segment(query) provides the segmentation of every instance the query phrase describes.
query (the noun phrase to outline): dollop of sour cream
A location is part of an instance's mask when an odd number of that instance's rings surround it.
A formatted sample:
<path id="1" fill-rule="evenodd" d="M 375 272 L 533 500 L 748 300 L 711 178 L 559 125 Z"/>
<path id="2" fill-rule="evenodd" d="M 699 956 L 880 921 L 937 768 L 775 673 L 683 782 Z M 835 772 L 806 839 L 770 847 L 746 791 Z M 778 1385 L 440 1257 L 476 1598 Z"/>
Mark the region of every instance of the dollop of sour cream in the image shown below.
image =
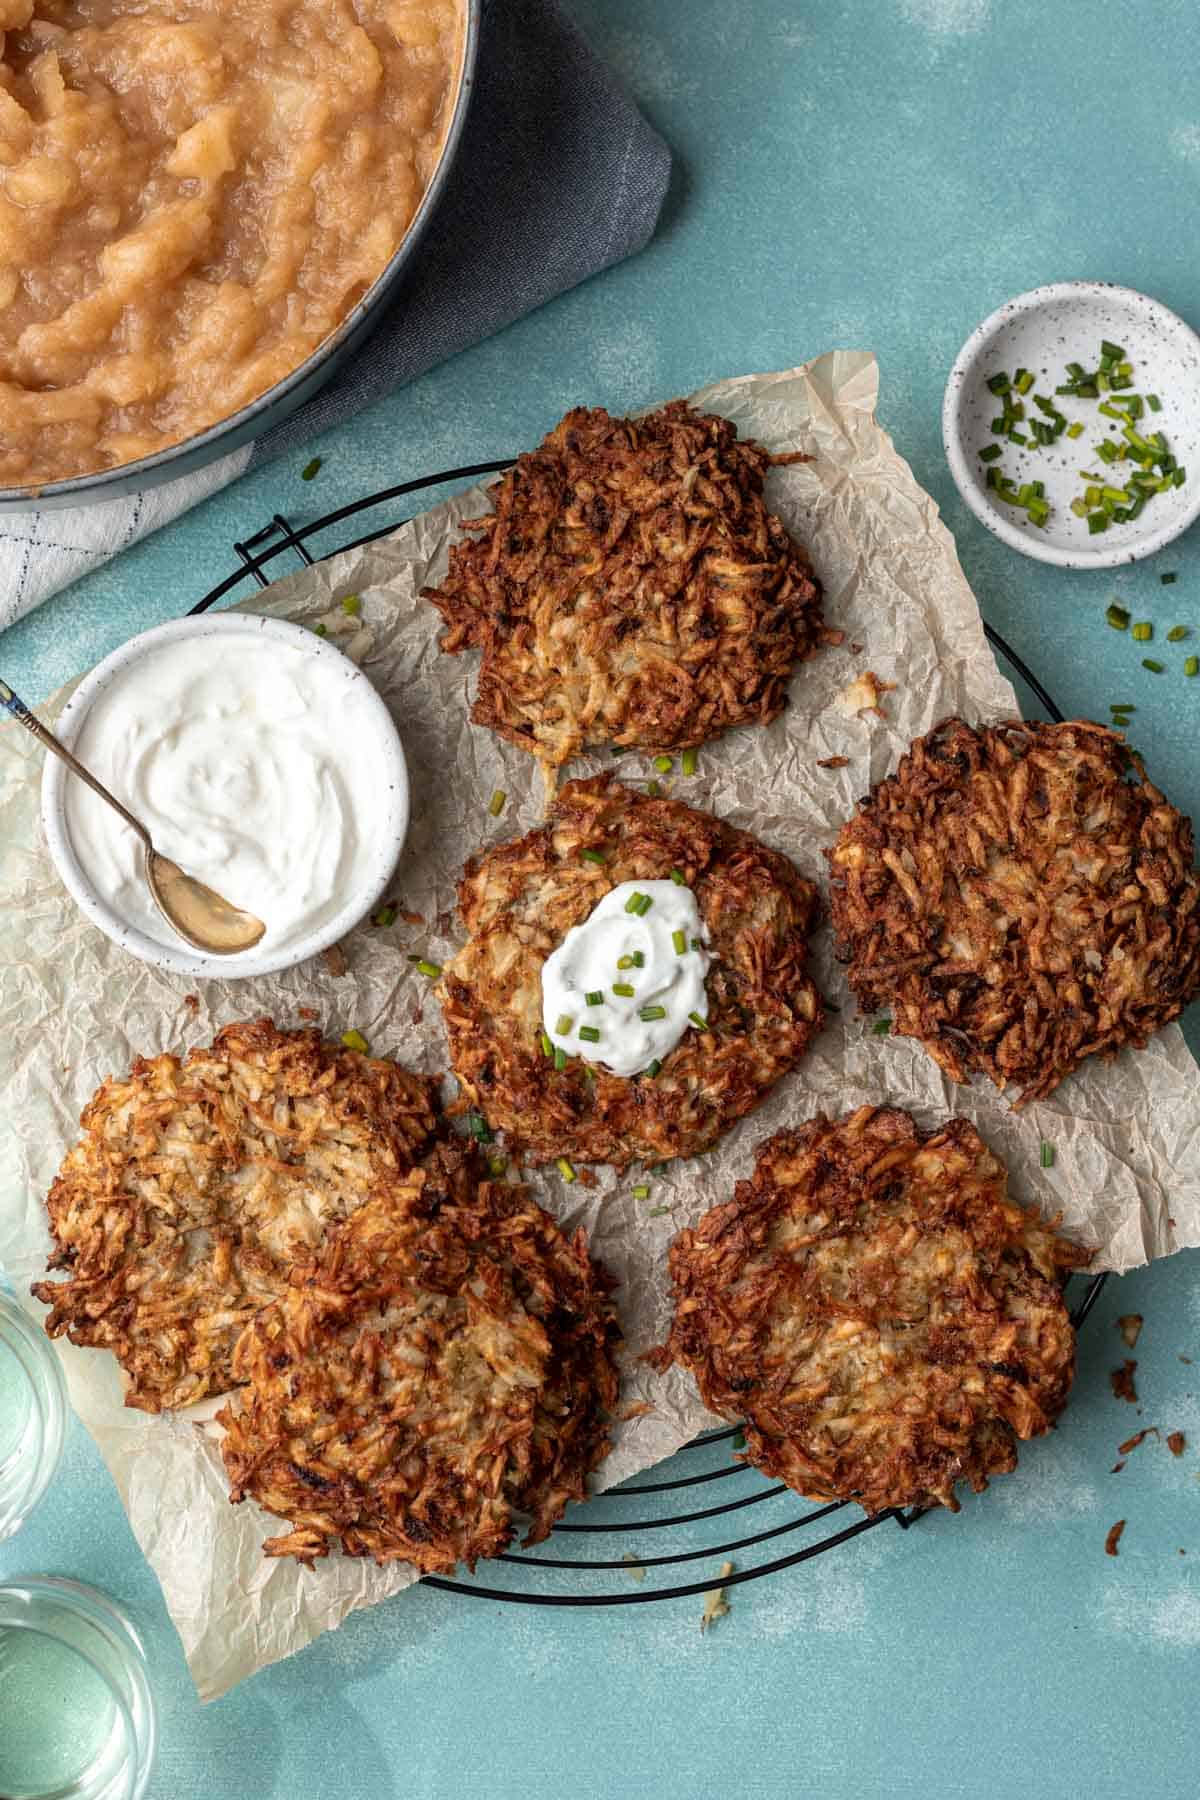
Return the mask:
<path id="1" fill-rule="evenodd" d="M 686 1032 L 707 1019 L 705 981 L 711 959 L 707 951 L 708 936 L 692 888 L 669 880 L 622 883 L 612 889 L 546 960 L 542 970 L 543 1024 L 553 1046 L 628 1078 L 665 1059 Z"/>
<path id="2" fill-rule="evenodd" d="M 337 662 L 266 635 L 232 634 L 185 638 L 156 646 L 118 671 L 90 705 L 73 745 L 78 756 L 147 827 L 157 849 L 233 903 L 254 912 L 268 927 L 254 955 L 296 943 L 334 918 L 363 886 L 378 861 L 372 838 L 382 816 L 381 798 L 368 766 L 378 731 L 362 681 L 348 679 Z M 117 914 L 155 941 L 175 947 L 181 942 L 157 911 L 143 879 L 141 843 L 110 808 L 78 780 L 64 788 L 67 831 L 84 873 Z M 355 781 L 356 758 L 368 765 Z"/>

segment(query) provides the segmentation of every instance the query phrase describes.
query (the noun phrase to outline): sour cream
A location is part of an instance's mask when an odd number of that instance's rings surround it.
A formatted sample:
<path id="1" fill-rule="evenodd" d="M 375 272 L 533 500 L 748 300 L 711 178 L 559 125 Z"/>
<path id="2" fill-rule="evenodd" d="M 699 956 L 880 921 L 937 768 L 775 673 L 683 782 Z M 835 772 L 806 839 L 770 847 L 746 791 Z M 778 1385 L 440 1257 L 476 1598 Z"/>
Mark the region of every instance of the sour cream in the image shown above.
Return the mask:
<path id="1" fill-rule="evenodd" d="M 554 1046 L 628 1078 L 665 1059 L 685 1033 L 707 1017 L 705 981 L 711 959 L 705 947 L 709 938 L 691 888 L 671 880 L 622 883 L 611 890 L 545 961 L 542 971 L 543 1024 Z"/>
<path id="2" fill-rule="evenodd" d="M 377 704 L 367 682 L 344 660 L 311 652 L 273 635 L 229 632 L 165 640 L 117 669 L 89 706 L 73 745 L 78 756 L 147 827 L 158 851 L 267 925 L 254 957 L 299 943 L 334 920 L 369 883 L 379 864 L 378 832 L 386 813 L 386 796 L 372 772 L 372 750 L 379 743 Z M 171 948 L 181 943 L 153 904 L 143 878 L 141 842 L 85 784 L 69 778 L 64 791 L 66 829 L 83 874 L 109 906 L 148 937 Z"/>

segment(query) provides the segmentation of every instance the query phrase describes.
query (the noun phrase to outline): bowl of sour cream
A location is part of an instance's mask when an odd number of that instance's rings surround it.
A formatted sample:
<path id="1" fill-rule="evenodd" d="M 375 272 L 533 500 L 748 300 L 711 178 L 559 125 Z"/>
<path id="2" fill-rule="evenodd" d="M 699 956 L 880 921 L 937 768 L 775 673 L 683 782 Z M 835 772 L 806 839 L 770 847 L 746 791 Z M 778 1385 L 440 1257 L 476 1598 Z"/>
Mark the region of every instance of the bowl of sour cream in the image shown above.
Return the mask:
<path id="1" fill-rule="evenodd" d="M 243 977 L 268 974 L 301 963 L 338 941 L 376 906 L 392 877 L 409 821 L 409 786 L 403 746 L 386 706 L 364 673 L 334 646 L 303 627 L 258 615 L 228 613 L 180 620 L 142 633 L 112 654 L 82 681 L 56 727 L 62 740 L 148 829 L 159 852 L 267 925 L 263 938 L 249 951 L 227 956 L 206 955 L 179 938 L 156 908 L 143 878 L 141 843 L 118 816 L 55 758 L 47 757 L 42 782 L 42 818 L 48 846 L 62 880 L 84 914 L 122 948 L 147 963 L 191 976 Z"/>

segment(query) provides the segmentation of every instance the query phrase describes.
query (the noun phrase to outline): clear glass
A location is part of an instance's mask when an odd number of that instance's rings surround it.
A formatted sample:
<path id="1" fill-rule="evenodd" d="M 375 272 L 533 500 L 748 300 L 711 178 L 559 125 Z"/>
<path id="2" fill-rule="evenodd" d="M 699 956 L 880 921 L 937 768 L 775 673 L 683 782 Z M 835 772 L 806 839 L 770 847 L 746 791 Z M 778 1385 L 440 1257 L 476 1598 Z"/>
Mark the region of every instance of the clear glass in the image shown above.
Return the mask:
<path id="1" fill-rule="evenodd" d="M 139 1800 L 148 1784 L 155 1753 L 156 1723 L 143 1643 L 133 1624 L 111 1600 L 87 1586 L 59 1577 L 31 1576 L 0 1585 L 0 1794 L 7 1800 Z"/>
<path id="2" fill-rule="evenodd" d="M 60 1460 L 68 1415 L 65 1381 L 58 1355 L 40 1327 L 11 1299 L 0 1291 L 0 1541 L 10 1536 L 22 1525 L 45 1492 Z"/>

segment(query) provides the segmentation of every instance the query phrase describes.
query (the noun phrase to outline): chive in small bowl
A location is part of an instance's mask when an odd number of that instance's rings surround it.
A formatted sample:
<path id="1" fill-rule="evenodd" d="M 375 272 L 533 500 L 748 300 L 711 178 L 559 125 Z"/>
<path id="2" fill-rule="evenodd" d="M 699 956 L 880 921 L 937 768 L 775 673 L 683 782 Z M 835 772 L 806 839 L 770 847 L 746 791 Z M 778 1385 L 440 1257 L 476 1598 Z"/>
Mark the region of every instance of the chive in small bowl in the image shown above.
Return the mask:
<path id="1" fill-rule="evenodd" d="M 1179 536 L 1200 515 L 1200 337 L 1168 307 L 1134 290 L 1103 282 L 1073 281 L 1040 286 L 1007 302 L 984 320 L 963 346 L 949 376 L 943 404 L 943 441 L 952 474 L 963 499 L 983 525 L 1003 542 L 1035 559 L 1070 569 L 1108 568 L 1151 556 Z"/>

